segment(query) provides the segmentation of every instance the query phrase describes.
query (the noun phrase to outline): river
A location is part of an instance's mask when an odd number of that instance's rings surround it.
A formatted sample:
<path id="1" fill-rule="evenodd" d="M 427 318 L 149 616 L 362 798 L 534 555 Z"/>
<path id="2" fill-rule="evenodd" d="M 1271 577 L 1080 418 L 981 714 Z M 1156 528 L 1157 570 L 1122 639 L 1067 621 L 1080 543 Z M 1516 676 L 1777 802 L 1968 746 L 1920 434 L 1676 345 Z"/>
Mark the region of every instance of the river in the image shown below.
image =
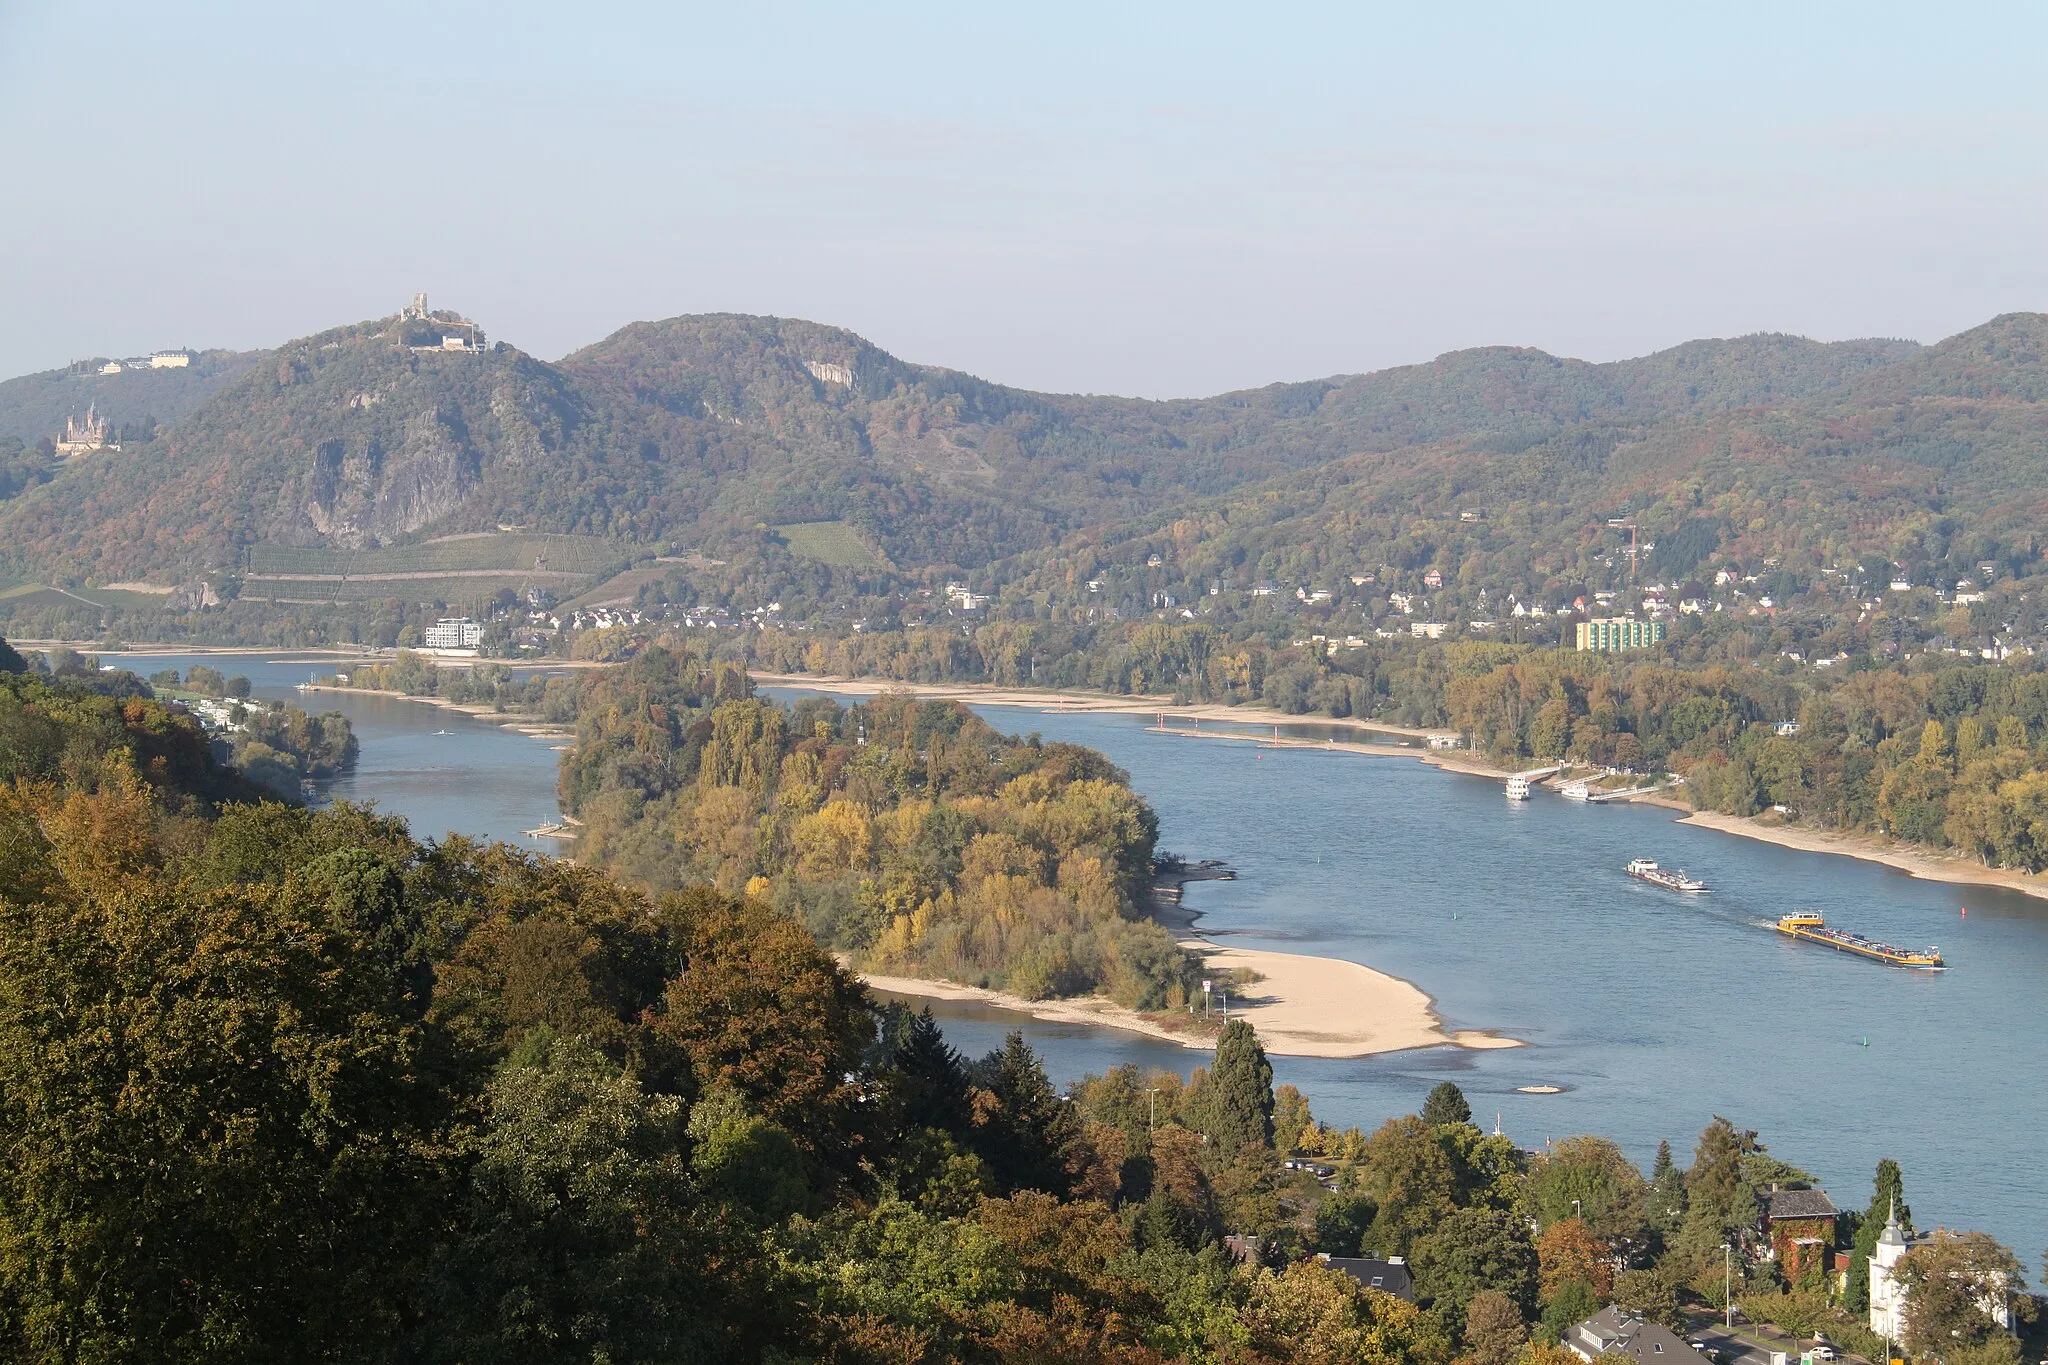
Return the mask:
<path id="1" fill-rule="evenodd" d="M 980 707 L 996 727 L 1095 746 L 1125 768 L 1159 813 L 1164 848 L 1233 864 L 1238 881 L 1192 883 L 1185 894 L 1205 933 L 1255 946 L 1348 958 L 1412 980 L 1433 996 L 1449 1027 L 1500 1029 L 1531 1046 L 1482 1053 L 1446 1048 L 1351 1061 L 1275 1059 L 1276 1078 L 1300 1086 L 1323 1121 L 1367 1126 L 1415 1109 L 1437 1080 L 1456 1080 L 1484 1126 L 1499 1123 L 1526 1148 L 1581 1131 L 1611 1135 L 1646 1166 L 1662 1138 L 1682 1163 L 1713 1114 L 1756 1129 L 1774 1154 L 1812 1172 L 1845 1209 L 1864 1206 L 1878 1158 L 1897 1158 L 1919 1223 L 1990 1231 L 2031 1262 L 2048 1243 L 2048 1183 L 2041 1174 L 2048 1091 L 2028 1080 L 2048 1038 L 2048 903 L 2013 892 L 1917 880 L 1874 863 L 1791 850 L 1676 823 L 1672 811 L 1630 805 L 1581 806 L 1541 793 L 1525 804 L 1505 801 L 1500 785 L 1403 760 L 1180 738 L 1148 731 L 1145 718 Z M 556 754 L 547 743 L 453 713 L 393 699 L 321 692 L 311 700 L 349 715 L 362 742 L 362 761 L 330 793 L 404 815 L 423 838 L 453 831 L 538 846 L 520 833 L 552 816 Z M 954 1046 L 980 1054 L 1020 1026 L 1060 1082 L 1125 1061 L 1188 1071 L 1203 1054 L 1113 1031 L 1024 1020 L 986 1007 L 934 1003 Z M 1791 908 L 1820 910 L 1830 922 L 1910 947 L 1939 943 L 1950 971 L 1910 973 L 1783 939 L 1767 926 Z M 209 656 L 202 661 L 250 677 L 261 697 L 300 700 L 289 688 L 316 665 Z M 1714 886 L 1711 896 L 1689 898 L 1628 879 L 1622 865 L 1639 855 L 1689 870 Z M 131 656 L 121 662 L 142 672 L 202 660 Z M 1559 1086 L 1556 1095 L 1522 1094 L 1521 1086 Z"/>

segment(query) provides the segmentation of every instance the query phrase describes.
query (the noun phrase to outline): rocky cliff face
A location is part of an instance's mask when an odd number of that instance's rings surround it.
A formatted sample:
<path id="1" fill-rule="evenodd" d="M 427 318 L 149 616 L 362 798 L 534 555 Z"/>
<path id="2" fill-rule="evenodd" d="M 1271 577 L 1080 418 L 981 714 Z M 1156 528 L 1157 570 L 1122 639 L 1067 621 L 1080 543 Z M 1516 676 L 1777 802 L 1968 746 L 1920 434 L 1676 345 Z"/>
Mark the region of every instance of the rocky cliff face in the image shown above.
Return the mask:
<path id="1" fill-rule="evenodd" d="M 30 498 L 0 506 L 0 540 L 13 539 L 17 562 L 47 576 L 101 580 L 133 576 L 168 582 L 231 568 L 247 545 L 260 542 L 339 548 L 374 548 L 426 532 L 486 529 L 500 513 L 502 478 L 543 476 L 583 416 L 574 388 L 551 368 L 514 350 L 448 353 L 411 348 L 388 320 L 340 329 L 290 344 L 211 399 L 156 443 L 90 457 Z"/>
<path id="2" fill-rule="evenodd" d="M 382 545 L 456 516 L 483 480 L 485 455 L 435 408 L 405 418 L 396 448 L 387 448 L 381 436 L 333 437 L 315 447 L 309 469 L 285 483 L 269 538 L 292 544 L 314 544 L 353 549 Z"/>

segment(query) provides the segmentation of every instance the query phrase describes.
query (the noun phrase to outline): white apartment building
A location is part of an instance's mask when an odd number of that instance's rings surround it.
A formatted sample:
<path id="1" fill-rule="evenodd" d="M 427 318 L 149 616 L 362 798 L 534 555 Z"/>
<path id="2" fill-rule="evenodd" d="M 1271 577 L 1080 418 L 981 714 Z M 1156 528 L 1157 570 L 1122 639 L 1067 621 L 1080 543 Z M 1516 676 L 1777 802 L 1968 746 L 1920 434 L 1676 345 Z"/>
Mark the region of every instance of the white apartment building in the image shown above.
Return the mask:
<path id="1" fill-rule="evenodd" d="M 443 618 L 424 632 L 424 645 L 431 649 L 456 649 L 475 648 L 481 644 L 482 626 L 472 618 L 459 618 Z"/>

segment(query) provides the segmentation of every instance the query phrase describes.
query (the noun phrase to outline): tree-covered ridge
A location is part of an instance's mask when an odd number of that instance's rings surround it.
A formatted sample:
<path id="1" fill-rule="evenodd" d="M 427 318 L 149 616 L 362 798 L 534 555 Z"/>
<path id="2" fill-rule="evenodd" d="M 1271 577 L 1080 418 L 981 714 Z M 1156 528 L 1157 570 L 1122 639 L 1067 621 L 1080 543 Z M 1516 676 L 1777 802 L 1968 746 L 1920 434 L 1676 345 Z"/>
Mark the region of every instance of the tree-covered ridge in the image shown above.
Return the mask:
<path id="1" fill-rule="evenodd" d="M 1665 376 L 1562 404 L 1515 366 L 1492 422 L 1422 421 L 1400 428 L 1408 440 L 1360 440 L 1306 469 L 1078 536 L 1055 550 L 993 567 L 989 580 L 1055 601 L 1072 599 L 1078 582 L 1107 578 L 1115 585 L 1102 604 L 1141 609 L 1160 592 L 1194 603 L 1213 585 L 1240 592 L 1261 582 L 1321 585 L 1382 610 L 1389 589 L 1418 587 L 1423 570 L 1437 569 L 1445 583 L 1429 597 L 1441 620 L 1496 618 L 1510 595 L 1554 604 L 1631 580 L 1611 518 L 1627 516 L 1657 549 L 1636 581 L 1681 582 L 1714 555 L 1751 565 L 1765 560 L 1800 584 L 1875 555 L 1919 583 L 1951 585 L 1989 560 L 2009 575 L 2036 563 L 2048 482 L 2037 454 L 2048 434 L 2043 319 L 2012 314 L 1933 346 L 1839 370 L 1825 384 L 1733 384 L 1724 403 L 1692 399 Z M 1351 574 L 1374 574 L 1378 590 L 1350 588 Z M 1441 412 L 1465 408 L 1443 394 Z"/>
<path id="2" fill-rule="evenodd" d="M 150 697 L 148 688 L 128 674 L 103 680 L 98 674 L 52 675 L 29 672 L 20 655 L 0 639 L 0 785 L 58 786 L 81 791 L 138 784 L 171 809 L 199 811 L 226 801 L 252 800 L 260 790 L 223 762 L 199 722 L 184 709 Z"/>
<path id="3" fill-rule="evenodd" d="M 129 369 L 110 375 L 99 373 L 106 357 L 78 361 L 64 368 L 0 381 L 0 450 L 15 440 L 31 450 L 61 437 L 68 418 L 83 418 L 91 407 L 109 421 L 110 433 L 122 439 L 147 439 L 157 426 L 175 424 L 261 359 L 262 353 L 207 350 L 192 353 L 186 366 Z M 1 487 L 0 499 L 10 495 Z"/>
<path id="4" fill-rule="evenodd" d="M 78 581 L 223 579 L 240 568 L 242 550 L 259 542 L 348 548 L 388 543 L 456 518 L 462 531 L 521 503 L 520 470 L 551 462 L 583 416 L 574 391 L 550 368 L 513 350 L 449 354 L 411 349 L 396 319 L 328 331 L 282 346 L 153 442 L 83 457 L 54 481 L 0 511 L 15 566 Z"/>
<path id="5" fill-rule="evenodd" d="M 1766 336 L 1696 342 L 1641 359 L 1595 365 L 1508 347 L 1455 352 L 1424 365 L 1170 402 L 1032 393 L 893 357 L 845 330 L 788 319 L 709 315 L 634 324 L 552 366 L 502 347 L 483 354 L 420 352 L 400 319 L 361 323 L 285 344 L 151 443 L 78 461 L 0 514 L 18 574 L 67 581 L 231 575 L 249 544 L 372 545 L 509 524 L 704 551 L 785 581 L 840 595 L 891 576 L 793 555 L 770 528 L 790 522 L 844 521 L 900 575 L 978 570 L 1048 592 L 1085 552 L 1106 566 L 1172 542 L 1190 584 L 1218 576 L 1328 574 L 1361 563 L 1448 557 L 1498 589 L 1584 575 L 1591 528 L 1625 508 L 1658 533 L 1703 517 L 1743 551 L 1863 554 L 1934 535 L 1949 500 L 1989 515 L 1983 534 L 2012 542 L 2042 489 L 2024 453 L 2038 437 L 2039 317 L 2013 314 L 1933 347 Z M 1456 519 L 1476 499 L 1495 521 L 1469 530 Z"/>
<path id="6" fill-rule="evenodd" d="M 561 763 L 563 806 L 582 822 L 577 856 L 659 889 L 700 881 L 767 899 L 869 969 L 944 977 L 1040 997 L 1103 992 L 1136 1009 L 1170 1009 L 1184 1004 L 1195 974 L 1190 959 L 1145 913 L 1157 820 L 1123 773 L 1090 749 L 1001 735 L 961 705 L 886 695 L 849 709 L 819 698 L 784 707 L 754 698 L 744 674 L 657 646 L 624 667 L 588 677 L 579 707 L 577 744 Z"/>

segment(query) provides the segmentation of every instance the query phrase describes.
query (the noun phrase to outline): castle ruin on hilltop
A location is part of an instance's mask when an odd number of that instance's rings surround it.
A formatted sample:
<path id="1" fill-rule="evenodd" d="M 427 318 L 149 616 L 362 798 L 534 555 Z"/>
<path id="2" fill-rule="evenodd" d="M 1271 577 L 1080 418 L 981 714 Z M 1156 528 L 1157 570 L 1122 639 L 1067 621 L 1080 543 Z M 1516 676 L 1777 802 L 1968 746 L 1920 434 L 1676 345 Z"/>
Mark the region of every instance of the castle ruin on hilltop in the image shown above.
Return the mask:
<path id="1" fill-rule="evenodd" d="M 479 353 L 485 348 L 485 334 L 479 325 L 450 310 L 429 310 L 426 293 L 422 292 L 414 295 L 410 303 L 400 311 L 398 322 L 400 339 L 413 351 L 439 351 L 459 353 Z"/>

